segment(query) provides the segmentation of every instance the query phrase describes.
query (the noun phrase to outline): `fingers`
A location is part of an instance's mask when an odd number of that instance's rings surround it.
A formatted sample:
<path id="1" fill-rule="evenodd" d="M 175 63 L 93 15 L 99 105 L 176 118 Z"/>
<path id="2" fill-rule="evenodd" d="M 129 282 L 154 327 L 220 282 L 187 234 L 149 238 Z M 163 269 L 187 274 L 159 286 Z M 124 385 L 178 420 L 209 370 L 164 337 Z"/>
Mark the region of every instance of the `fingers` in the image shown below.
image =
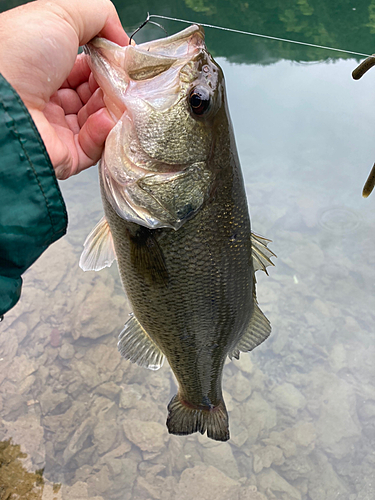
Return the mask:
<path id="1" fill-rule="evenodd" d="M 89 67 L 85 54 L 81 54 L 77 56 L 74 66 L 67 79 L 62 84 L 58 93 L 60 94 L 63 89 L 75 89 L 75 90 L 83 104 L 86 104 L 98 87 L 99 87 Z"/>
<path id="2" fill-rule="evenodd" d="M 52 97 L 51 101 L 61 106 L 64 111 L 66 115 L 75 114 L 79 112 L 83 105 L 81 100 L 79 96 L 75 90 L 71 89 L 61 89 L 54 95 L 57 97 Z"/>
<path id="3" fill-rule="evenodd" d="M 78 165 L 76 171 L 73 173 L 77 173 L 95 164 L 101 157 L 104 147 L 105 141 L 109 133 L 115 124 L 106 109 L 103 108 L 90 116 L 85 123 L 77 136 L 75 136 L 76 145 L 78 153 Z"/>
<path id="4" fill-rule="evenodd" d="M 78 122 L 80 127 L 83 127 L 84 123 L 88 120 L 89 116 L 93 114 L 102 108 L 106 108 L 103 99 L 103 92 L 99 87 L 90 98 L 85 106 L 80 109 L 78 115 Z"/>
<path id="5" fill-rule="evenodd" d="M 66 116 L 64 120 L 57 117 L 52 124 L 42 112 L 36 111 L 31 114 L 35 123 L 38 123 L 41 135 L 47 137 L 45 144 L 57 177 L 60 180 L 64 180 L 96 164 L 102 154 L 107 136 L 114 125 L 114 122 L 106 109 L 102 108 L 91 115 L 80 130 L 75 115 Z"/>
<path id="6" fill-rule="evenodd" d="M 33 116 L 34 120 L 41 132 L 42 138 L 45 137 L 45 142 L 58 179 L 63 180 L 93 165 L 99 160 L 102 153 L 107 135 L 115 124 L 104 105 L 102 89 L 98 88 L 84 106 L 76 92 L 71 89 L 60 89 L 53 97 L 44 110 L 42 124 L 46 119 L 53 128 L 52 136 L 50 127 L 45 135 L 44 128 L 40 126 L 41 121 L 37 114 Z M 50 141 L 53 134 L 54 140 Z M 60 153 L 64 150 L 64 155 Z"/>
<path id="7" fill-rule="evenodd" d="M 86 54 L 79 54 L 76 59 L 73 67 L 66 81 L 62 85 L 62 87 L 76 88 L 83 83 L 88 81 L 91 71 L 88 64 Z"/>

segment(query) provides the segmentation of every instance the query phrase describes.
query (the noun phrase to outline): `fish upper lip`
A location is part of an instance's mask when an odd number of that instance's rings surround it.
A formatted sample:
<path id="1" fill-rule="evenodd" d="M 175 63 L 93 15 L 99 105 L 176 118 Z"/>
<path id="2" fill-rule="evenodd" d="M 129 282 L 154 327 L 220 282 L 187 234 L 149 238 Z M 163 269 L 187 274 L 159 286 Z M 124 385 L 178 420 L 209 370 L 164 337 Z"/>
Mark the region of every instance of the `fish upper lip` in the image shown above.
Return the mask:
<path id="1" fill-rule="evenodd" d="M 205 36 L 203 27 L 197 24 L 194 24 L 179 32 L 167 37 L 147 42 L 134 46 L 138 50 L 150 52 L 166 56 L 178 57 L 177 49 L 187 43 L 190 49 L 190 42 L 193 38 L 197 38 L 196 46 L 199 48 L 203 46 Z M 188 49 L 187 52 L 191 52 Z"/>

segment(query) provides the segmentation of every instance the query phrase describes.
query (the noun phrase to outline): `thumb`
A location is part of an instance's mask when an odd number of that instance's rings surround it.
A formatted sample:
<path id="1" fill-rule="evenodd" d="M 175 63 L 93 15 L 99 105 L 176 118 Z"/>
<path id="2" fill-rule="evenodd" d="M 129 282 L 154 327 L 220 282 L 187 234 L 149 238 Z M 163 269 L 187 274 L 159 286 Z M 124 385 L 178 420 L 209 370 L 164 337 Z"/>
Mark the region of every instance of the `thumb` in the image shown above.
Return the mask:
<path id="1" fill-rule="evenodd" d="M 99 35 L 104 37 L 119 45 L 127 45 L 129 38 L 123 29 L 115 7 L 110 0 L 55 0 L 52 2 L 49 0 L 39 0 L 37 4 L 45 4 L 46 8 L 53 10 L 63 19 L 70 24 L 76 33 L 79 41 L 79 45 L 83 45 L 90 41 L 94 36 Z"/>

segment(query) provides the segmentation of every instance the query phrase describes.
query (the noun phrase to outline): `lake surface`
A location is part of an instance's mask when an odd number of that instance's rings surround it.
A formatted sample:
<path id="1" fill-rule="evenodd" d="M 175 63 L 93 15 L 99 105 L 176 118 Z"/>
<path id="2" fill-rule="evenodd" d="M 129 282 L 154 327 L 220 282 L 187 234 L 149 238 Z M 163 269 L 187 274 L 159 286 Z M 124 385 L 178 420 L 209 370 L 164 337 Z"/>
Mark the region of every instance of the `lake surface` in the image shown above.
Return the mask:
<path id="1" fill-rule="evenodd" d="M 169 436 L 166 427 L 167 405 L 176 388 L 169 366 L 153 373 L 121 359 L 117 349 L 117 337 L 130 312 L 115 266 L 97 273 L 83 273 L 77 265 L 85 238 L 102 215 L 96 168 L 60 184 L 69 211 L 69 234 L 51 247 L 25 275 L 22 301 L 6 315 L 0 327 L 0 499 L 133 500 L 373 500 L 375 496 L 375 212 L 375 194 L 364 200 L 360 193 L 375 159 L 375 69 L 356 82 L 350 76 L 360 59 L 343 54 L 207 29 L 207 45 L 225 72 L 230 109 L 247 190 L 253 231 L 273 240 L 270 248 L 278 255 L 269 277 L 257 272 L 259 304 L 274 328 L 269 339 L 254 351 L 226 364 L 223 383 L 229 413 L 231 440 L 222 444 L 196 434 L 188 437 Z M 375 4 L 370 2 L 278 2 L 140 1 L 131 5 L 115 2 L 129 34 L 150 12 L 372 54 L 375 45 L 374 28 Z M 157 27 L 147 27 L 135 36 L 138 42 L 164 34 Z M 164 21 L 169 34 L 184 28 L 184 24 Z M 2 10 L 12 3 L 2 2 Z"/>

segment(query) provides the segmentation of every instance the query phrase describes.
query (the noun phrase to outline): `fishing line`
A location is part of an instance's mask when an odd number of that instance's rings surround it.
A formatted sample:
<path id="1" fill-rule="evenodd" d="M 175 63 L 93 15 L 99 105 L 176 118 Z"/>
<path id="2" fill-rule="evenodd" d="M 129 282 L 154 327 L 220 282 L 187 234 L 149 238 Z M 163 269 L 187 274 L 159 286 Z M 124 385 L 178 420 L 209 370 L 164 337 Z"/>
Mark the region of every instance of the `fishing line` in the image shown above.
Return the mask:
<path id="1" fill-rule="evenodd" d="M 200 23 L 166 16 L 160 15 L 151 14 L 148 18 L 158 18 L 168 20 L 181 22 L 189 24 L 199 24 L 205 27 L 207 27 L 240 34 L 247 35 L 269 39 L 284 42 L 296 44 L 327 50 L 350 54 L 359 56 L 368 57 L 374 57 L 370 55 L 347 50 L 330 47 L 292 40 L 265 35 L 235 29 L 213 25 L 204 23 Z"/>

